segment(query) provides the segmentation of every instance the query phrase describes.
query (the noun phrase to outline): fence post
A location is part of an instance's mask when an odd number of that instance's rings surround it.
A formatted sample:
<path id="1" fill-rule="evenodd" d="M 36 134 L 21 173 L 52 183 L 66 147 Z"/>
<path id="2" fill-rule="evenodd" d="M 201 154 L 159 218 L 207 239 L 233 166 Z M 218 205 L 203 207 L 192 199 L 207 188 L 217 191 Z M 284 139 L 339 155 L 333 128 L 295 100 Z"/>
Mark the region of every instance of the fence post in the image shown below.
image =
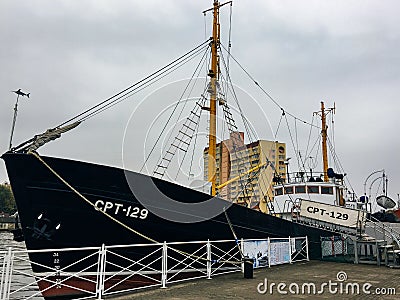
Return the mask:
<path id="1" fill-rule="evenodd" d="M 342 242 L 342 255 L 346 255 L 348 253 L 345 253 L 345 240 L 343 236 L 341 236 Z"/>
<path id="2" fill-rule="evenodd" d="M 288 239 L 289 249 L 289 263 L 292 264 L 292 250 L 291 243 L 292 245 L 291 241 L 291 237 L 289 235 Z"/>
<path id="3" fill-rule="evenodd" d="M 6 272 L 6 277 L 5 279 L 6 283 L 4 289 L 4 299 L 6 299 L 8 300 L 10 295 L 11 282 L 13 269 L 13 254 L 12 247 L 10 247 L 8 248 L 8 252 L 7 254 L 8 258 Z"/>
<path id="4" fill-rule="evenodd" d="M 0 299 L 3 300 L 8 300 L 11 286 L 12 264 L 13 255 L 12 251 L 12 247 L 9 247 L 7 253 L 4 257 L 2 275 L 0 289 Z"/>
<path id="5" fill-rule="evenodd" d="M 307 261 L 309 261 L 309 253 L 308 240 L 308 236 L 305 236 L 306 249 L 306 253 Z"/>
<path id="6" fill-rule="evenodd" d="M 210 241 L 208 238 L 206 247 L 207 253 L 207 279 L 211 279 L 212 266 L 211 259 L 212 258 L 211 253 L 211 246 Z"/>
<path id="7" fill-rule="evenodd" d="M 4 299 L 3 294 L 3 289 L 5 281 L 6 268 L 8 268 L 5 266 L 8 266 L 8 255 L 6 254 L 4 254 L 3 262 L 2 267 L 2 272 L 0 286 L 0 299 L 2 300 Z"/>
<path id="8" fill-rule="evenodd" d="M 167 276 L 167 257 L 168 259 L 167 252 L 167 245 L 165 241 L 164 241 L 162 249 L 162 271 L 161 278 L 162 288 L 166 288 Z"/>
<path id="9" fill-rule="evenodd" d="M 270 245 L 270 239 L 268 236 L 268 267 L 271 267 L 271 260 Z"/>
<path id="10" fill-rule="evenodd" d="M 240 249 L 242 254 L 241 255 L 243 254 L 244 256 L 244 241 L 242 237 L 240 240 Z M 242 261 L 241 266 L 241 271 L 244 275 L 244 257 L 241 257 Z M 237 243 L 237 239 L 235 242 Z"/>
<path id="11" fill-rule="evenodd" d="M 105 246 L 103 243 L 101 247 L 99 250 L 98 271 L 97 275 L 96 292 L 96 296 L 98 300 L 102 300 L 103 299 L 105 278 L 106 258 L 106 251 Z"/>

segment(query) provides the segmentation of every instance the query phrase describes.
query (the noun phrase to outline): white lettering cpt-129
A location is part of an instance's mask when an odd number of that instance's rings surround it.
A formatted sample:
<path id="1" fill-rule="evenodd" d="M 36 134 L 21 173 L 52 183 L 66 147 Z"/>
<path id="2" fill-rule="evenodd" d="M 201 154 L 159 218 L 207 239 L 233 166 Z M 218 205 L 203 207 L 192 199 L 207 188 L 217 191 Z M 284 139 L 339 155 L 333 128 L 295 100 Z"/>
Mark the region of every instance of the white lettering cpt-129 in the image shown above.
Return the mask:
<path id="1" fill-rule="evenodd" d="M 114 202 L 99 200 L 97 200 L 94 205 L 96 210 L 100 210 L 107 213 L 117 215 L 122 215 L 126 217 L 137 218 L 142 219 L 146 219 L 148 215 L 148 210 L 144 208 L 142 208 L 135 206 L 124 206 L 124 204 Z"/>

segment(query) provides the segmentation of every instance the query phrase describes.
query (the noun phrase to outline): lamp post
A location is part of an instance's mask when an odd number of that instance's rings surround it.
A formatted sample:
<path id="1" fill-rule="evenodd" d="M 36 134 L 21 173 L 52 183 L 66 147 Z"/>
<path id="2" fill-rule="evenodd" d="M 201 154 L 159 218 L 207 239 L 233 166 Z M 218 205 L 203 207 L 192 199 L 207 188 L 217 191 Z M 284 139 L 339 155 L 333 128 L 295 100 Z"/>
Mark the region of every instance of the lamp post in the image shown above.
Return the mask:
<path id="1" fill-rule="evenodd" d="M 368 196 L 370 200 L 371 198 L 372 199 L 372 191 L 372 187 L 376 181 L 381 180 L 383 181 L 383 190 L 385 190 L 385 186 L 384 188 L 385 182 L 384 183 L 385 179 L 385 173 L 383 173 L 383 177 L 378 177 L 374 179 L 371 183 L 369 187 L 369 191 Z M 371 201 L 370 204 L 370 211 L 372 214 L 372 200 Z"/>
<path id="2" fill-rule="evenodd" d="M 382 177 L 378 177 L 374 179 L 371 183 L 369 187 L 369 191 L 368 196 L 370 199 L 372 196 L 372 187 L 376 181 L 381 180 L 382 180 Z M 385 189 L 383 186 L 383 190 Z M 384 179 L 383 180 L 384 182 Z"/>
<path id="3" fill-rule="evenodd" d="M 368 200 L 366 188 L 368 179 L 375 174 L 382 172 L 384 173 L 386 171 L 383 169 L 381 170 L 379 170 L 375 171 L 368 175 L 364 182 L 364 195 L 366 203 L 366 207 L 368 207 L 369 202 Z M 370 204 L 370 206 L 369 205 L 371 211 L 372 208 Z"/>

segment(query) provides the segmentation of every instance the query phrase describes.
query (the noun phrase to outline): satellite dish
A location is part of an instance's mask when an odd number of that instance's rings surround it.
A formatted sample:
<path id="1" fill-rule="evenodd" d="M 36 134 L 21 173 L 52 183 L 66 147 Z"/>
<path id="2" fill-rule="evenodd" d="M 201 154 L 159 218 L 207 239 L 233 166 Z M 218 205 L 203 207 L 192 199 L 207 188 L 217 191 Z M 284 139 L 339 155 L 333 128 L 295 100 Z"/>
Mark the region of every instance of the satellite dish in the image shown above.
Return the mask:
<path id="1" fill-rule="evenodd" d="M 392 200 L 392 199 L 387 196 L 383 195 L 376 197 L 376 201 L 378 205 L 386 209 L 390 209 L 395 207 L 396 205 L 395 201 Z"/>

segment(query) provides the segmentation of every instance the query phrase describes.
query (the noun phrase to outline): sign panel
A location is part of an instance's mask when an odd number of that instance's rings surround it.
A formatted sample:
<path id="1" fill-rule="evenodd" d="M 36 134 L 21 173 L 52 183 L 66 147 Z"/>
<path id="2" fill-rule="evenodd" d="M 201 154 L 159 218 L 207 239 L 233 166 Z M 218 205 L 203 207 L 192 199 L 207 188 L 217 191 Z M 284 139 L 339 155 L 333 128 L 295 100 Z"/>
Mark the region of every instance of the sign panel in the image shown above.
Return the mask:
<path id="1" fill-rule="evenodd" d="M 254 262 L 253 266 L 255 267 L 255 268 L 264 266 L 268 266 L 268 240 L 257 240 L 255 241 L 244 241 L 243 244 L 243 255 L 246 257 L 253 258 Z"/>
<path id="2" fill-rule="evenodd" d="M 356 210 L 338 206 L 330 205 L 312 201 L 306 200 L 302 200 L 300 208 L 300 216 L 308 218 L 335 224 L 348 227 L 355 228 L 362 223 L 365 218 L 365 211 Z"/>
<path id="3" fill-rule="evenodd" d="M 289 263 L 291 254 L 290 251 L 290 242 L 271 242 L 270 245 L 270 265 L 274 265 L 286 263 Z"/>

